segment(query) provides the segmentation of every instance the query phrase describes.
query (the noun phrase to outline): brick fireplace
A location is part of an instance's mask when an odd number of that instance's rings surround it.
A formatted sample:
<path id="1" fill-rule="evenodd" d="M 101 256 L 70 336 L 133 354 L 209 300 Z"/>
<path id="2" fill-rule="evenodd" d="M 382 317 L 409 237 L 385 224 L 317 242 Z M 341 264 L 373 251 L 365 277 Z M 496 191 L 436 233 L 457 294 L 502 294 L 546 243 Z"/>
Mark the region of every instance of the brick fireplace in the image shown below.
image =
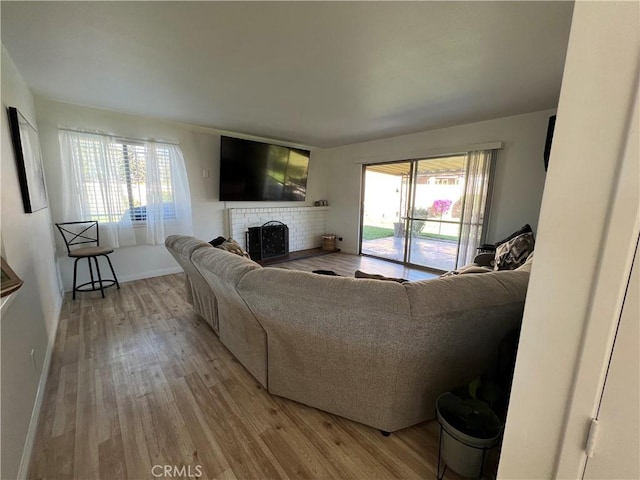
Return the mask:
<path id="1" fill-rule="evenodd" d="M 327 232 L 327 218 L 329 207 L 303 206 L 299 207 L 277 207 L 255 208 L 234 208 L 228 209 L 229 235 L 237 241 L 246 249 L 246 232 L 252 227 L 259 227 L 270 221 L 277 221 L 286 224 L 289 230 L 289 251 L 293 252 L 321 247 L 322 235 Z"/>

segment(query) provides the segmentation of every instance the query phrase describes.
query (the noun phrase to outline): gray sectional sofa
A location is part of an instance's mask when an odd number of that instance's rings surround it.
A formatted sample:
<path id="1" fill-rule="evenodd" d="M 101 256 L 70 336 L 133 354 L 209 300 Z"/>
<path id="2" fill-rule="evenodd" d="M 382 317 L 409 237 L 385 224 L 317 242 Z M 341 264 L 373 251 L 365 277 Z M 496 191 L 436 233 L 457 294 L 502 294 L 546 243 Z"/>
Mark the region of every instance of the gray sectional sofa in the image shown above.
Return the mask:
<path id="1" fill-rule="evenodd" d="M 401 429 L 434 417 L 435 400 L 440 393 L 467 382 L 492 365 L 500 341 L 505 334 L 520 325 L 529 275 L 530 263 L 516 270 L 452 276 L 403 284 L 379 280 L 326 276 L 300 271 L 263 267 L 248 259 L 213 247 L 192 237 L 172 236 L 166 239 L 167 248 L 185 270 L 188 294 L 196 312 L 203 316 L 218 335 L 221 341 L 268 392 L 389 432 Z"/>

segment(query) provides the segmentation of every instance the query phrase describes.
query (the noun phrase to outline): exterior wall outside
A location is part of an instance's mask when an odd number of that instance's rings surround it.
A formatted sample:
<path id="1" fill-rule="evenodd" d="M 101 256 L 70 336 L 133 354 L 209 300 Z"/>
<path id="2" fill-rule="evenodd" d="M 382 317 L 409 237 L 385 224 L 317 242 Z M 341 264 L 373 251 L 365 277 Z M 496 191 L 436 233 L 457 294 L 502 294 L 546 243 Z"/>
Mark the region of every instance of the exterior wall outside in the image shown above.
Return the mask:
<path id="1" fill-rule="evenodd" d="M 2 111 L 1 222 L 2 255 L 25 284 L 12 295 L 2 309 L 0 329 L 1 345 L 1 439 L 2 449 L 0 478 L 24 478 L 37 422 L 38 407 L 42 397 L 62 302 L 61 287 L 55 262 L 54 242 L 51 221 L 51 210 L 47 208 L 30 214 L 24 214 L 14 155 L 6 112 Z M 3 45 L 2 50 L 2 98 L 3 110 L 10 105 L 16 107 L 32 124 L 37 125 L 32 95 Z"/>

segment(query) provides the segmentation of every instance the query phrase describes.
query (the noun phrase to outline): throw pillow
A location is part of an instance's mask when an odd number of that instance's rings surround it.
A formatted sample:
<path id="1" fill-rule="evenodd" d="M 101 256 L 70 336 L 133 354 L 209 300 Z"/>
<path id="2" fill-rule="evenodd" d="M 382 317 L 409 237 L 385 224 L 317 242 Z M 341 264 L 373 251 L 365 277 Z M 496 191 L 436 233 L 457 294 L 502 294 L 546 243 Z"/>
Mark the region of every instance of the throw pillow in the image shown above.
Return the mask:
<path id="1" fill-rule="evenodd" d="M 527 257 L 526 261 L 523 264 L 516 268 L 516 270 L 525 270 L 530 271 L 531 269 L 532 261 L 533 263 L 534 252 L 533 252 Z"/>
<path id="2" fill-rule="evenodd" d="M 495 243 L 496 248 L 501 245 L 525 233 L 532 233 L 533 231 L 530 225 L 528 223 L 521 227 L 521 228 L 514 232 L 506 238 L 500 241 Z"/>
<path id="3" fill-rule="evenodd" d="M 533 251 L 535 243 L 533 233 L 529 232 L 517 236 L 499 245 L 496 249 L 494 270 L 513 270 L 524 264 L 528 257 Z"/>
<path id="4" fill-rule="evenodd" d="M 226 241 L 225 237 L 219 236 L 209 242 L 213 247 L 217 247 L 224 243 Z"/>
<path id="5" fill-rule="evenodd" d="M 404 283 L 409 281 L 407 279 L 388 277 L 382 275 L 376 274 L 369 274 L 359 270 L 356 270 L 355 274 L 355 278 L 362 278 L 379 280 L 388 281 L 392 281 L 400 283 Z"/>
<path id="6" fill-rule="evenodd" d="M 481 273 L 486 273 L 494 270 L 490 267 L 481 266 L 477 265 L 472 264 L 464 266 L 456 270 L 449 271 L 441 275 L 441 277 L 445 277 L 464 274 Z"/>
<path id="7" fill-rule="evenodd" d="M 230 237 L 221 244 L 215 247 L 247 258 L 250 258 L 249 254 L 234 240 Z"/>

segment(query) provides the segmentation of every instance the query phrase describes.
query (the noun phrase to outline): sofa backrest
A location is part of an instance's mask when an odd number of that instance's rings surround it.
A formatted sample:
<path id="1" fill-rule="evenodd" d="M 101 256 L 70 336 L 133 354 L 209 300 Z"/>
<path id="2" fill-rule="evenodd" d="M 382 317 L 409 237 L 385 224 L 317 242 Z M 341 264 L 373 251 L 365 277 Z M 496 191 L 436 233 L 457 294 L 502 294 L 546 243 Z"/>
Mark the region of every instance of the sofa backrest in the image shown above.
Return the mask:
<path id="1" fill-rule="evenodd" d="M 404 365 L 400 365 L 400 370 L 409 369 L 413 362 L 425 362 L 433 367 L 422 372 L 415 378 L 407 378 L 406 381 L 421 385 L 425 390 L 442 393 L 455 386 L 464 384 L 494 366 L 500 340 L 509 332 L 520 327 L 523 313 L 529 275 L 528 268 L 517 271 L 499 271 L 486 273 L 458 275 L 408 283 L 404 284 L 411 310 L 411 334 L 399 339 L 410 354 L 404 360 Z M 422 407 L 433 412 L 435 396 L 429 396 Z M 406 405 L 408 411 L 415 409 L 407 404 L 408 398 L 396 398 L 397 405 Z"/>
<path id="2" fill-rule="evenodd" d="M 385 413 L 393 409 L 394 388 L 397 365 L 404 354 L 402 344 L 398 342 L 398 331 L 405 328 L 409 321 L 410 310 L 404 287 L 400 283 L 330 276 L 268 267 L 250 272 L 238 283 L 238 290 L 267 332 L 268 338 L 269 392 L 379 428 L 387 427 Z"/>
<path id="3" fill-rule="evenodd" d="M 203 248 L 211 248 L 210 244 L 194 237 L 181 235 L 171 235 L 166 238 L 165 245 L 167 249 L 180 265 L 183 269 L 188 268 L 190 272 L 188 273 L 196 273 L 199 278 L 201 276 L 193 266 L 191 260 L 191 256 L 196 249 Z"/>
<path id="4" fill-rule="evenodd" d="M 216 297 L 218 304 L 219 329 L 218 333 L 221 341 L 263 386 L 267 387 L 267 357 L 266 334 L 254 315 L 239 294 L 236 288 L 241 279 L 251 271 L 261 269 L 261 266 L 249 259 L 217 248 L 195 250 L 192 256 L 192 262 L 204 278 Z"/>
<path id="5" fill-rule="evenodd" d="M 326 276 L 291 270 L 265 268 L 249 272 L 238 282 L 238 291 L 264 327 L 268 334 L 269 391 L 384 430 L 395 430 L 433 417 L 437 395 L 466 382 L 491 366 L 498 344 L 504 335 L 520 325 L 529 272 L 502 272 L 462 275 L 402 284 L 386 281 Z"/>
<path id="6" fill-rule="evenodd" d="M 212 293 L 206 281 L 192 263 L 191 257 L 194 252 L 199 249 L 204 248 L 208 249 L 212 248 L 210 244 L 194 237 L 179 235 L 173 235 L 166 238 L 165 245 L 167 249 L 185 272 L 186 292 L 188 302 L 193 306 L 194 310 L 204 318 L 217 333 L 218 329 L 217 306 L 215 297 Z"/>

